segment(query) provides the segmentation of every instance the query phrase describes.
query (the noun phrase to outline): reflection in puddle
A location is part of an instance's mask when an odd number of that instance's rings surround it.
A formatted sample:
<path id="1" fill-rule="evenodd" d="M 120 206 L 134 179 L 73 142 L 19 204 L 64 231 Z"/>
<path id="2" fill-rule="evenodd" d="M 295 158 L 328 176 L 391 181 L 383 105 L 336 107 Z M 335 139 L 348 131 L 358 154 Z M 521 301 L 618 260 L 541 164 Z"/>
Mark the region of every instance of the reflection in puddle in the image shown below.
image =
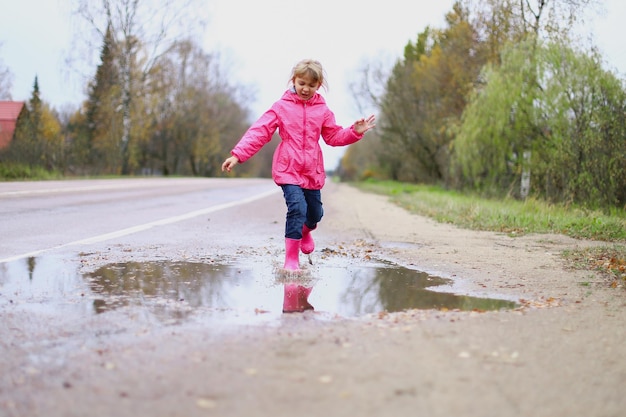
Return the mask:
<path id="1" fill-rule="evenodd" d="M 425 273 L 393 265 L 378 263 L 357 266 L 340 264 L 341 260 L 325 260 L 323 265 L 312 267 L 299 278 L 287 280 L 279 276 L 270 264 L 222 265 L 192 262 L 132 262 L 108 265 L 82 276 L 58 259 L 47 257 L 22 260 L 0 265 L 0 307 L 7 302 L 35 304 L 56 310 L 70 306 L 83 312 L 99 313 L 127 307 L 153 316 L 160 320 L 178 320 L 208 312 L 228 316 L 239 312 L 276 313 L 312 310 L 348 317 L 355 317 L 384 311 L 395 312 L 411 309 L 489 310 L 510 309 L 517 307 L 513 301 L 473 297 L 432 291 L 427 288 L 450 284 L 452 280 L 431 276 Z"/>
<path id="2" fill-rule="evenodd" d="M 64 313 L 69 310 L 78 313 L 91 312 L 90 307 L 83 302 L 89 288 L 78 274 L 74 264 L 67 264 L 61 259 L 55 257 L 47 256 L 45 257 L 34 257 L 0 264 L 0 309 L 8 305 L 19 306 L 26 306 L 30 309 L 51 313 Z"/>

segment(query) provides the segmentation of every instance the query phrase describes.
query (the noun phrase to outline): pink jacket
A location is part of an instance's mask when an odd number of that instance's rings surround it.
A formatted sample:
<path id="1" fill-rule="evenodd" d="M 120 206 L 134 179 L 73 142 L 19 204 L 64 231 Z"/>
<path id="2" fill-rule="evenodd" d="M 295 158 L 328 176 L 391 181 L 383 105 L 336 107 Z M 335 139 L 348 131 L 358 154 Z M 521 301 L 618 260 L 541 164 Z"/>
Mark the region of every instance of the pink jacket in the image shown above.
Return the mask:
<path id="1" fill-rule="evenodd" d="M 274 132 L 278 129 L 281 140 L 273 156 L 272 175 L 276 185 L 292 184 L 307 189 L 321 189 L 326 181 L 322 152 L 319 142 L 321 136 L 329 146 L 343 146 L 351 144 L 361 139 L 363 135 L 356 132 L 353 127 L 345 128 L 337 125 L 334 115 L 321 95 L 317 93 L 307 101 L 302 101 L 292 89 L 285 92 L 282 97 L 251 126 L 231 152 L 242 163 L 250 158 L 272 139 Z"/>

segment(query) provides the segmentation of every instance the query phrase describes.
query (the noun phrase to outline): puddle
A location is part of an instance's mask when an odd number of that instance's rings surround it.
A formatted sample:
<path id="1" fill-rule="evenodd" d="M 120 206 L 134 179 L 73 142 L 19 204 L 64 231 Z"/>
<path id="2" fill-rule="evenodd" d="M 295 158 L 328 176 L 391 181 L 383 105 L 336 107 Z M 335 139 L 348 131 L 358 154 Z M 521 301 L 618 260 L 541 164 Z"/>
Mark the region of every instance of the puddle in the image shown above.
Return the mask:
<path id="1" fill-rule="evenodd" d="M 38 257 L 0 264 L 0 308 L 9 304 L 69 314 L 101 314 L 115 310 L 126 310 L 148 314 L 162 322 L 211 318 L 249 320 L 251 316 L 275 317 L 283 314 L 283 310 L 298 311 L 308 309 L 310 305 L 318 312 L 347 317 L 356 317 L 384 311 L 395 312 L 411 309 L 497 310 L 516 308 L 516 303 L 507 300 L 475 297 L 432 291 L 438 286 L 451 284 L 451 280 L 429 275 L 423 272 L 388 264 L 371 262 L 365 265 L 342 265 L 340 261 L 324 261 L 324 265 L 311 267 L 295 280 L 280 275 L 270 264 L 228 265 L 187 262 L 131 262 L 107 265 L 93 272 L 82 275 L 77 272 L 75 264 L 52 257 Z"/>

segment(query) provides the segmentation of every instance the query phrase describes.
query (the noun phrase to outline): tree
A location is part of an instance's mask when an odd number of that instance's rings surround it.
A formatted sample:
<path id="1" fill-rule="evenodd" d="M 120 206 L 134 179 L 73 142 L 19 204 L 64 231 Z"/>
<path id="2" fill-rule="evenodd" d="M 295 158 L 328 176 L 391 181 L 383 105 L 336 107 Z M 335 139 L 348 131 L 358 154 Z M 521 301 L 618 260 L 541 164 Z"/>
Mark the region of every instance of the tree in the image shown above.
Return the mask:
<path id="1" fill-rule="evenodd" d="M 599 57 L 585 54 L 563 45 L 553 43 L 542 50 L 541 95 L 537 105 L 542 114 L 544 128 L 547 132 L 547 141 L 536 152 L 540 159 L 533 164 L 535 186 L 536 190 L 550 200 L 580 203 L 592 207 L 624 207 L 626 203 L 626 108 L 626 93 L 624 84 L 613 74 L 602 69 Z"/>
<path id="2" fill-rule="evenodd" d="M 442 29 L 428 28 L 419 34 L 415 43 L 409 42 L 405 48 L 403 59 L 396 64 L 384 83 L 384 91 L 379 94 L 370 82 L 377 80 L 377 71 L 364 71 L 363 80 L 359 86 L 365 93 L 359 97 L 379 106 L 379 128 L 383 149 L 378 154 L 378 172 L 385 173 L 392 179 L 416 182 L 441 183 L 448 185 L 458 184 L 451 168 L 450 150 L 462 121 L 462 116 L 474 90 L 481 91 L 485 88 L 486 74 L 497 69 L 501 63 L 502 51 L 510 45 L 525 45 L 526 57 L 519 63 L 520 73 L 511 75 L 521 83 L 511 88 L 521 95 L 515 101 L 515 109 L 506 109 L 519 126 L 536 126 L 523 120 L 535 117 L 533 98 L 540 94 L 535 55 L 535 45 L 544 39 L 567 38 L 581 10 L 595 0 L 489 0 L 478 2 L 467 0 L 456 2 L 446 17 L 446 27 Z M 519 161 L 530 160 L 535 141 L 541 141 L 541 129 L 536 131 L 530 130 L 515 131 L 521 135 L 514 140 Z M 483 128 L 493 133 L 498 127 L 488 125 L 489 111 L 483 111 L 484 120 L 475 124 L 478 131 Z M 515 169 L 521 169 L 520 177 L 530 178 L 529 165 L 520 163 Z M 357 168 L 349 159 L 357 152 L 347 153 L 343 162 Z M 500 180 L 520 187 L 520 180 L 512 181 L 506 177 Z M 498 154 L 499 149 L 482 149 L 489 153 Z M 368 143 L 357 143 L 355 147 L 366 147 Z M 504 109 L 491 109 L 497 112 Z"/>
<path id="3" fill-rule="evenodd" d="M 12 81 L 13 76 L 9 69 L 5 66 L 0 56 L 0 100 L 10 100 L 12 99 L 11 95 Z M 0 42 L 0 48 L 2 45 Z"/>
<path id="4" fill-rule="evenodd" d="M 60 123 L 47 104 L 41 100 L 38 80 L 36 76 L 33 89 L 24 118 L 20 118 L 19 122 L 16 127 L 15 138 L 11 143 L 6 160 L 31 167 L 40 167 L 49 171 L 62 170 L 64 165 L 64 149 Z"/>
<path id="5" fill-rule="evenodd" d="M 454 155 L 461 184 L 494 195 L 516 194 L 525 165 L 531 169 L 535 195 L 554 201 L 574 202 L 594 206 L 623 206 L 626 201 L 626 168 L 623 163 L 626 158 L 626 95 L 623 84 L 613 75 L 602 70 L 599 59 L 576 51 L 563 43 L 537 44 L 530 40 L 524 43 L 510 46 L 503 55 L 502 65 L 487 68 L 484 75 L 486 86 L 475 94 L 464 114 L 463 122 L 454 143 Z M 531 160 L 524 160 L 522 152 L 530 150 L 533 156 Z M 528 79 L 536 80 L 538 88 L 529 88 Z M 531 50 L 536 52 L 536 60 L 527 60 Z"/>
<path id="6" fill-rule="evenodd" d="M 396 64 L 387 82 L 383 97 L 378 101 L 380 105 L 380 139 L 384 145 L 384 151 L 380 156 L 380 164 L 393 179 L 429 183 L 444 183 L 447 179 L 449 156 L 449 146 L 452 139 L 450 127 L 458 123 L 465 105 L 466 97 L 477 79 L 485 59 L 475 29 L 469 21 L 468 11 L 458 1 L 446 16 L 446 28 L 440 31 L 428 28 L 419 34 L 416 43 L 409 42 L 405 48 L 404 59 Z"/>
<path id="7" fill-rule="evenodd" d="M 65 123 L 62 124 L 63 128 L 63 134 L 67 143 L 66 160 L 66 173 L 86 175 L 92 173 L 90 161 L 92 156 L 90 146 L 91 138 L 89 134 L 88 124 L 86 120 L 85 112 L 80 110 L 71 112 L 68 110 L 65 116 Z"/>
<path id="8" fill-rule="evenodd" d="M 536 128 L 534 103 L 536 88 L 528 89 L 528 81 L 536 71 L 532 61 L 527 59 L 534 48 L 534 42 L 525 42 L 504 52 L 501 65 L 488 65 L 484 70 L 481 78 L 485 81 L 485 87 L 475 91 L 463 115 L 462 122 L 454 140 L 455 178 L 459 182 L 457 186 L 474 188 L 488 194 L 496 194 L 512 190 L 514 185 L 519 185 L 523 161 L 522 155 L 529 145 L 523 142 L 525 138 L 532 137 Z"/>
<path id="9" fill-rule="evenodd" d="M 116 61 L 119 73 L 121 127 L 120 148 L 123 174 L 131 173 L 135 168 L 133 134 L 142 122 L 135 123 L 133 116 L 141 115 L 142 103 L 135 103 L 141 95 L 148 75 L 159 58 L 170 50 L 177 37 L 186 32 L 188 34 L 202 26 L 202 3 L 198 0 L 187 0 L 183 1 L 171 0 L 152 1 L 146 0 L 102 0 L 99 6 L 94 6 L 94 2 L 87 0 L 77 0 L 77 14 L 90 24 L 100 42 L 110 33 L 115 45 Z M 142 135 L 146 132 L 141 128 L 138 134 Z"/>
<path id="10" fill-rule="evenodd" d="M 88 99 L 86 103 L 86 129 L 85 142 L 75 144 L 86 148 L 82 151 L 88 158 L 84 161 L 98 173 L 121 174 L 123 165 L 122 156 L 119 151 L 122 134 L 122 116 L 120 110 L 121 97 L 120 78 L 117 62 L 116 43 L 113 38 L 111 27 L 108 27 L 104 38 L 100 56 L 101 62 L 96 71 L 95 79 L 89 85 Z"/>
<path id="11" fill-rule="evenodd" d="M 196 44 L 189 39 L 177 43 L 170 52 L 159 59 L 149 77 L 149 82 L 146 89 L 146 98 L 150 111 L 151 138 L 145 145 L 142 152 L 145 160 L 158 160 L 162 165 L 163 174 L 216 175 L 220 172 L 223 155 L 228 152 L 228 139 L 241 135 L 245 129 L 246 111 L 238 102 L 238 89 L 225 80 L 218 56 L 206 53 Z"/>

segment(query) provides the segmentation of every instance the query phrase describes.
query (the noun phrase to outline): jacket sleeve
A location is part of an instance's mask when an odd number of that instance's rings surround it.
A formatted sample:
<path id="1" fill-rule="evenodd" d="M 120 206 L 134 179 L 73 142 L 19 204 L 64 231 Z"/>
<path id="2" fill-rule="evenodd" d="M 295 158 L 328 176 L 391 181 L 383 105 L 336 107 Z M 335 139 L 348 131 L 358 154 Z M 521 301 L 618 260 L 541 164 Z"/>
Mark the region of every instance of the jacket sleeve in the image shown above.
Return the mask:
<path id="1" fill-rule="evenodd" d="M 356 132 L 353 126 L 346 128 L 338 125 L 332 111 L 328 109 L 325 117 L 321 132 L 323 140 L 330 146 L 346 146 L 359 141 L 364 135 Z"/>
<path id="2" fill-rule="evenodd" d="M 249 159 L 254 155 L 266 144 L 271 140 L 278 126 L 278 117 L 273 105 L 272 107 L 263 114 L 246 132 L 231 152 L 231 154 L 237 157 L 240 163 L 242 163 Z"/>

